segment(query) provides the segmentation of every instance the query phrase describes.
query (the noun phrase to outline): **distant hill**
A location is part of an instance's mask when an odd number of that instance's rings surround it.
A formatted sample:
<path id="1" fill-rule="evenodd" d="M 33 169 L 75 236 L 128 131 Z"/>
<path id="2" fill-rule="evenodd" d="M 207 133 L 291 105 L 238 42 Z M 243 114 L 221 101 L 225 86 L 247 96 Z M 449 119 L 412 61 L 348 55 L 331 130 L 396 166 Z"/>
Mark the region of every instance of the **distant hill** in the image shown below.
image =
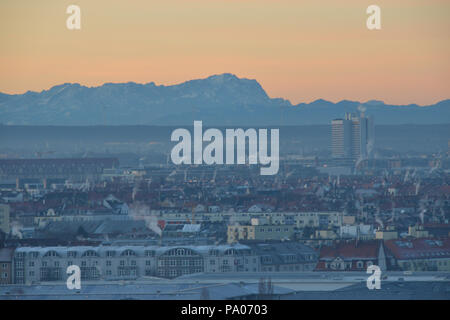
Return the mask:
<path id="1" fill-rule="evenodd" d="M 231 74 L 220 74 L 171 86 L 157 85 L 152 82 L 145 84 L 139 84 L 131 82 L 115 84 L 109 83 L 96 87 L 88 87 L 77 84 L 62 84 L 40 92 L 29 91 L 23 94 L 11 95 L 0 93 L 0 123 L 18 125 L 181 125 L 192 124 L 193 120 L 203 120 L 205 124 L 241 126 L 258 125 L 296 125 L 329 124 L 331 119 L 342 117 L 345 112 L 357 112 L 359 106 L 363 106 L 367 114 L 374 116 L 377 124 L 437 124 L 450 123 L 450 100 L 445 100 L 433 105 L 427 106 L 410 105 L 402 106 L 387 105 L 380 101 L 359 102 L 345 100 L 335 103 L 320 99 L 313 102 L 293 105 L 287 100 L 279 98 L 270 98 L 260 84 L 255 80 L 239 78 Z"/>

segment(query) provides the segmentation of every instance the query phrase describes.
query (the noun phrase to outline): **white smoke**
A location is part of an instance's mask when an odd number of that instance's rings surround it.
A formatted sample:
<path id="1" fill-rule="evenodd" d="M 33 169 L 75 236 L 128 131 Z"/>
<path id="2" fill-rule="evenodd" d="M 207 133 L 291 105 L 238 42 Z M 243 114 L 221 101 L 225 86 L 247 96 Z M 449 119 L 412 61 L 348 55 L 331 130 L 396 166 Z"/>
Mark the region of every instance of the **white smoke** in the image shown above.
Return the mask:
<path id="1" fill-rule="evenodd" d="M 136 182 L 135 184 L 132 191 L 132 199 L 134 203 L 135 199 L 136 195 L 139 190 L 138 184 Z"/>
<path id="2" fill-rule="evenodd" d="M 374 140 L 371 138 L 370 137 L 367 143 L 367 154 L 371 157 L 373 156 L 374 146 Z"/>
<path id="3" fill-rule="evenodd" d="M 420 188 L 420 183 L 421 185 L 420 179 L 415 185 L 415 195 L 417 196 L 419 194 Z"/>
<path id="4" fill-rule="evenodd" d="M 357 161 L 355 165 L 355 168 L 358 168 L 359 164 L 364 160 L 363 156 L 360 156 Z"/>
<path id="5" fill-rule="evenodd" d="M 285 176 L 285 178 L 289 178 L 294 172 L 296 170 L 292 170 L 294 171 L 287 172 Z"/>
<path id="6" fill-rule="evenodd" d="M 384 228 L 384 224 L 382 220 L 378 217 L 376 217 L 375 220 L 381 227 L 383 230 Z"/>
<path id="7" fill-rule="evenodd" d="M 176 175 L 177 171 L 175 170 L 174 170 L 166 177 L 171 177 L 175 175 Z"/>
<path id="8" fill-rule="evenodd" d="M 404 182 L 405 183 L 409 181 L 409 173 L 410 173 L 409 169 L 408 169 L 405 174 L 404 179 L 403 183 Z"/>
<path id="9" fill-rule="evenodd" d="M 11 232 L 12 236 L 18 237 L 19 239 L 23 239 L 23 235 L 21 231 L 21 230 L 23 227 L 24 226 L 17 221 L 13 221 L 11 224 Z"/>
<path id="10" fill-rule="evenodd" d="M 420 218 L 422 224 L 424 224 L 425 212 L 427 211 L 425 207 L 424 202 L 421 201 L 420 208 L 419 218 Z"/>
<path id="11" fill-rule="evenodd" d="M 134 204 L 130 205 L 129 215 L 133 217 L 134 220 L 144 220 L 145 222 L 146 227 L 154 232 L 160 236 L 162 236 L 162 231 L 158 224 L 158 219 L 156 215 L 151 213 L 150 209 L 147 205 L 132 203 Z"/>
<path id="12" fill-rule="evenodd" d="M 420 214 L 419 215 L 420 219 L 422 224 L 424 224 L 424 217 L 425 217 L 424 215 L 426 211 L 427 210 L 421 210 Z"/>

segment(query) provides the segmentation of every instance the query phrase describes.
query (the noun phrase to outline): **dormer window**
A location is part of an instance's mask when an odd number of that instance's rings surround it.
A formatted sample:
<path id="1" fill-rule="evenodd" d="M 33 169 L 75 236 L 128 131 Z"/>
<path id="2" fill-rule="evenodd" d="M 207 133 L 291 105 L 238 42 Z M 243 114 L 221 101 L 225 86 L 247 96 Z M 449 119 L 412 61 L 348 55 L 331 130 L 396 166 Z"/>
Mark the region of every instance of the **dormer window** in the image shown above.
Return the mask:
<path id="1" fill-rule="evenodd" d="M 125 256 L 136 256 L 136 253 L 132 250 L 128 249 L 126 250 L 120 255 Z"/>
<path id="2" fill-rule="evenodd" d="M 93 250 L 89 250 L 85 252 L 84 252 L 82 256 L 85 257 L 98 257 L 98 254 Z"/>
<path id="3" fill-rule="evenodd" d="M 59 257 L 58 253 L 56 251 L 52 250 L 50 251 L 49 251 L 43 256 L 46 257 Z"/>

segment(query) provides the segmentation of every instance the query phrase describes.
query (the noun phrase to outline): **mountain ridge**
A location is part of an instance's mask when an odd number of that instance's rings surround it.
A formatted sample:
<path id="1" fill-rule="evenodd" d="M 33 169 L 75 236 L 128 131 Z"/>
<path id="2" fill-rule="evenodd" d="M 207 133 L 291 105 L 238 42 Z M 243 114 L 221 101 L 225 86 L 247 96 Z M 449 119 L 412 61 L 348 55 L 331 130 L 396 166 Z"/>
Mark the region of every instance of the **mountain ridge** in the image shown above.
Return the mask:
<path id="1" fill-rule="evenodd" d="M 89 87 L 76 83 L 64 83 L 39 92 L 35 91 L 28 91 L 22 94 L 10 94 L 0 93 L 0 123 L 14 125 L 179 125 L 192 124 L 193 120 L 202 120 L 209 125 L 283 125 L 326 124 L 335 118 L 343 117 L 346 112 L 358 112 L 358 108 L 364 108 L 367 114 L 373 115 L 379 124 L 426 124 L 450 122 L 450 99 L 440 101 L 432 105 L 420 106 L 416 104 L 402 105 L 392 105 L 376 100 L 361 102 L 344 99 L 335 103 L 322 99 L 306 103 L 292 104 L 289 100 L 282 98 L 271 98 L 257 80 L 238 77 L 230 72 L 201 79 L 195 79 L 172 85 L 158 85 L 153 82 L 142 84 L 133 82 L 119 83 L 106 83 L 102 85 Z"/>

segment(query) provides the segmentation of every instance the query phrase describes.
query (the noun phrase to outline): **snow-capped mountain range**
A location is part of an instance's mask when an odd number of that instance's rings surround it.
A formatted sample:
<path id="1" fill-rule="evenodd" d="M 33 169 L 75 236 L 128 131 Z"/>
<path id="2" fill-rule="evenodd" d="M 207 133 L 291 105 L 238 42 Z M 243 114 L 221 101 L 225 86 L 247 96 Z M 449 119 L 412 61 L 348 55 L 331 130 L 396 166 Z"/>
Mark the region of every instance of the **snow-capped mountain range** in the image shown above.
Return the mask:
<path id="1" fill-rule="evenodd" d="M 343 117 L 346 112 L 355 112 L 365 108 L 366 113 L 374 116 L 377 124 L 434 124 L 450 122 L 450 99 L 429 106 L 408 105 L 404 106 L 389 105 L 374 100 L 366 102 L 350 101 L 345 100 L 335 103 L 320 99 L 313 102 L 294 105 L 289 101 L 281 98 L 270 98 L 257 81 L 238 77 L 231 74 L 222 74 L 169 86 L 157 85 L 152 82 L 145 84 L 129 83 L 106 83 L 97 87 L 88 87 L 77 84 L 65 83 L 40 92 L 29 91 L 23 94 L 12 95 L 0 93 L 0 123 L 8 125 L 179 125 L 192 124 L 194 120 L 201 120 L 208 125 L 230 125 L 234 126 L 269 125 L 292 125 L 329 124 L 331 119 Z"/>

